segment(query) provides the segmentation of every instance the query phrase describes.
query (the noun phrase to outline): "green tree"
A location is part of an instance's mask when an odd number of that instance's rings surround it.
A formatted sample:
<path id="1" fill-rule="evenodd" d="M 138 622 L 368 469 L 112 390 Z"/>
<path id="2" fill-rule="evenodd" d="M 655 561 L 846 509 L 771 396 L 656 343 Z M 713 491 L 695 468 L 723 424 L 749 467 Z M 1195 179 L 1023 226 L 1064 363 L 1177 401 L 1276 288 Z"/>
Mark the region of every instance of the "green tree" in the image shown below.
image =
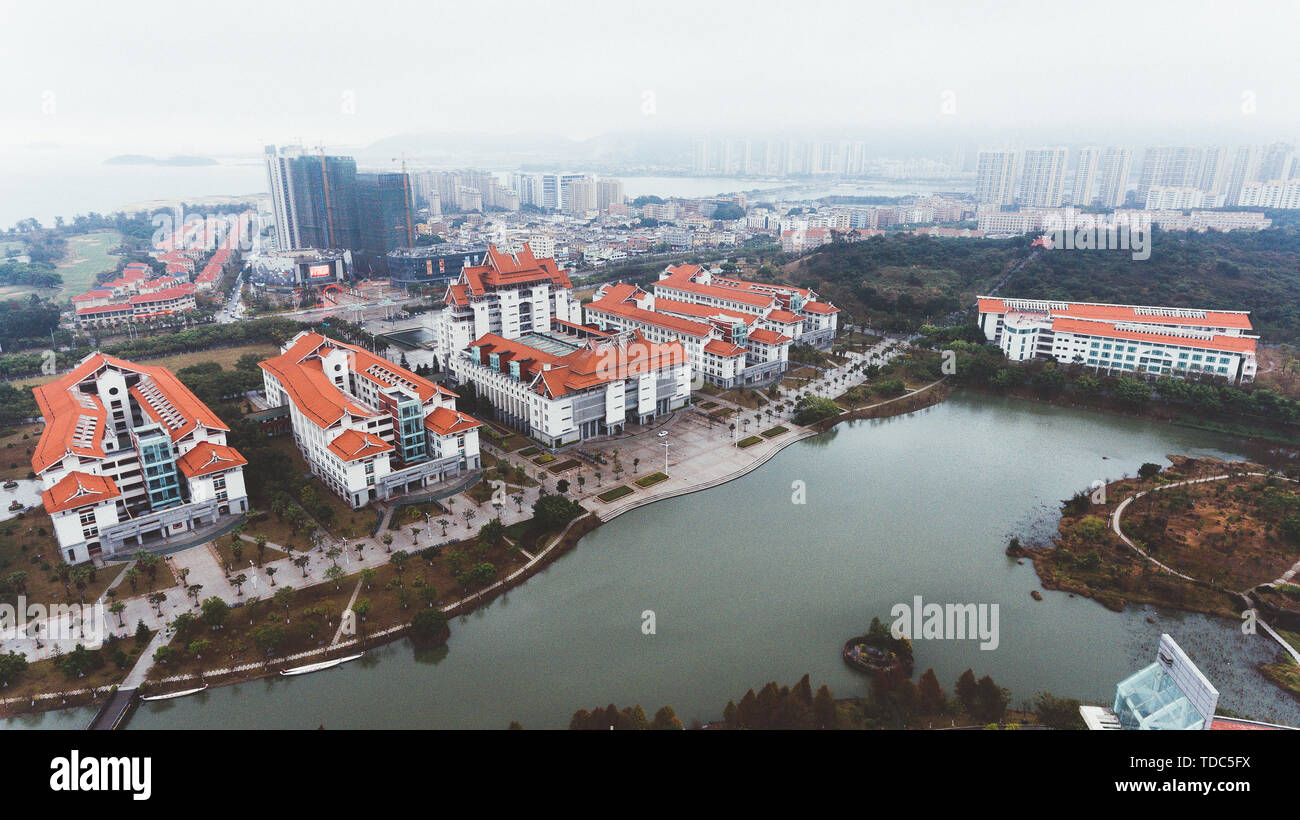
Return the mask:
<path id="1" fill-rule="evenodd" d="M 972 670 L 968 668 L 961 675 L 956 683 L 955 692 L 958 701 L 966 711 L 973 712 L 977 701 L 977 681 Z"/>
<path id="2" fill-rule="evenodd" d="M 649 728 L 652 730 L 680 730 L 685 728 L 681 721 L 676 715 L 672 707 L 666 705 L 657 711 Z"/>

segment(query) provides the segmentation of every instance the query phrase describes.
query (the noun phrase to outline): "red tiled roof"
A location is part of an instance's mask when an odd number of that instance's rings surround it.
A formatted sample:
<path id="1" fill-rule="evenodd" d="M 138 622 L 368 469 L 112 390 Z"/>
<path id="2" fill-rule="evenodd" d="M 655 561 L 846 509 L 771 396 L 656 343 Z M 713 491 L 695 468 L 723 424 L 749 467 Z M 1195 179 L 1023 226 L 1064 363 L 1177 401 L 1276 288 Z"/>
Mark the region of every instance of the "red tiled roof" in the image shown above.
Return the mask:
<path id="1" fill-rule="evenodd" d="M 704 350 L 709 353 L 728 358 L 743 355 L 747 350 L 743 347 L 737 346 L 724 341 L 715 339 L 710 341 L 704 346 Z"/>
<path id="2" fill-rule="evenodd" d="M 1050 315 L 1071 318 L 1158 324 L 1172 324 L 1230 328 L 1248 330 L 1252 329 L 1248 311 L 1221 311 L 1190 309 L 1203 313 L 1203 317 L 1161 315 L 1153 313 L 1142 313 L 1138 310 L 1162 310 L 1148 306 L 1097 304 L 1063 302 L 1065 308 L 1050 308 Z M 978 304 L 980 313 L 1004 313 L 1013 312 L 1003 298 L 979 297 Z M 1015 312 L 1024 312 L 1023 307 L 1016 307 Z M 1024 300 L 1029 301 L 1051 301 L 1047 300 Z"/>
<path id="3" fill-rule="evenodd" d="M 62 511 L 100 503 L 106 500 L 120 496 L 121 492 L 112 478 L 76 471 L 71 471 L 52 487 L 42 493 L 42 499 L 46 512 L 50 514 Z"/>
<path id="4" fill-rule="evenodd" d="M 377 455 L 384 452 L 395 450 L 393 446 L 372 433 L 350 429 L 337 436 L 327 448 L 341 459 L 346 462 Z"/>
<path id="5" fill-rule="evenodd" d="M 840 309 L 824 302 L 806 302 L 803 306 L 802 310 L 807 313 L 820 314 L 826 315 L 840 312 Z"/>
<path id="6" fill-rule="evenodd" d="M 231 447 L 210 442 L 201 442 L 177 460 L 178 467 L 188 477 L 192 478 L 247 465 L 247 461 L 238 451 Z"/>
<path id="7" fill-rule="evenodd" d="M 766 344 L 775 345 L 793 341 L 791 337 L 769 330 L 760 328 L 749 331 L 748 338 L 751 340 Z"/>
<path id="8" fill-rule="evenodd" d="M 439 407 L 432 413 L 425 417 L 425 427 L 441 436 L 451 435 L 475 428 L 481 425 L 479 421 L 468 415 L 445 407 Z"/>
<path id="9" fill-rule="evenodd" d="M 348 367 L 352 372 L 382 387 L 402 386 L 417 394 L 422 402 L 427 402 L 435 395 L 456 396 L 452 392 L 360 347 L 333 340 L 316 333 L 302 334 L 284 353 L 259 363 L 261 367 L 277 377 L 298 409 L 320 427 L 327 427 L 337 421 L 345 412 L 363 416 L 372 416 L 375 412 L 358 404 L 345 395 L 321 369 L 321 357 L 334 347 L 347 351 L 349 358 Z"/>
<path id="10" fill-rule="evenodd" d="M 700 270 L 699 266 L 685 265 L 667 268 L 668 276 L 652 283 L 656 286 L 720 299 L 724 299 L 758 308 L 767 307 L 777 302 L 774 294 L 762 294 L 739 288 L 706 285 L 695 282 L 693 278 Z"/>
<path id="11" fill-rule="evenodd" d="M 680 333 L 696 337 L 705 337 L 713 330 L 710 325 L 655 311 L 639 308 L 633 303 L 620 300 L 611 294 L 606 297 L 583 306 L 585 311 L 602 312 L 627 319 L 665 328 Z"/>
<path id="12" fill-rule="evenodd" d="M 1056 318 L 1052 320 L 1053 332 L 1066 332 L 1110 338 L 1114 338 L 1174 345 L 1181 347 L 1210 349 L 1238 353 L 1254 353 L 1256 349 L 1256 339 L 1252 337 L 1219 335 L 1214 335 L 1209 339 L 1180 336 L 1168 334 L 1117 329 L 1114 323 L 1109 322 L 1066 318 Z"/>
<path id="13" fill-rule="evenodd" d="M 99 313 L 125 311 L 129 312 L 133 310 L 132 305 L 125 303 L 113 304 L 80 308 L 76 310 L 76 315 L 89 315 Z"/>
<path id="14" fill-rule="evenodd" d="M 132 305 L 171 300 L 192 295 L 195 286 L 189 284 L 168 288 L 150 293 L 141 293 L 130 297 L 129 301 Z"/>
<path id="15" fill-rule="evenodd" d="M 463 268 L 456 283 L 448 288 L 449 300 L 456 304 L 465 304 L 468 296 L 480 295 L 500 287 L 516 286 L 531 282 L 547 280 L 562 288 L 572 288 L 568 274 L 557 266 L 553 258 L 535 258 L 527 242 L 517 254 L 509 254 L 498 251 L 495 246 L 490 244 L 482 265 Z"/>
<path id="16" fill-rule="evenodd" d="M 800 323 L 804 320 L 799 316 L 789 311 L 781 309 L 774 309 L 768 314 L 766 318 L 771 321 L 783 324 L 791 324 Z"/>
<path id="17" fill-rule="evenodd" d="M 581 390 L 617 379 L 627 378 L 686 362 L 685 349 L 680 342 L 656 343 L 648 341 L 639 331 L 633 331 L 631 340 L 624 345 L 608 339 L 592 339 L 583 347 L 560 357 L 529 346 L 517 340 L 508 340 L 495 334 L 486 334 L 470 344 L 469 348 L 479 350 L 480 361 L 485 361 L 488 354 L 497 353 L 506 359 L 520 362 L 521 377 L 537 378 L 544 392 L 556 398 L 572 390 Z"/>
<path id="18" fill-rule="evenodd" d="M 661 297 L 655 297 L 655 311 L 680 315 L 691 316 L 702 319 L 711 320 L 720 316 L 747 324 L 753 324 L 757 319 L 757 315 L 744 313 L 735 310 L 689 302 L 685 302 Z"/>
<path id="19" fill-rule="evenodd" d="M 106 412 L 96 395 L 81 392 L 76 389 L 79 383 L 110 367 L 120 371 L 137 373 L 146 377 L 129 391 L 147 414 L 167 426 L 173 441 L 190 432 L 200 423 L 209 429 L 225 431 L 230 429 L 165 367 L 141 365 L 99 353 L 89 355 L 70 372 L 51 383 L 33 388 L 33 393 L 46 424 L 32 456 L 33 470 L 39 474 L 69 453 L 101 458 L 105 455 L 100 442 L 104 435 Z M 147 397 L 142 394 L 142 388 L 149 392 Z"/>
<path id="20" fill-rule="evenodd" d="M 85 301 L 102 298 L 106 298 L 112 295 L 112 291 L 104 289 L 95 289 L 72 297 L 72 301 Z"/>

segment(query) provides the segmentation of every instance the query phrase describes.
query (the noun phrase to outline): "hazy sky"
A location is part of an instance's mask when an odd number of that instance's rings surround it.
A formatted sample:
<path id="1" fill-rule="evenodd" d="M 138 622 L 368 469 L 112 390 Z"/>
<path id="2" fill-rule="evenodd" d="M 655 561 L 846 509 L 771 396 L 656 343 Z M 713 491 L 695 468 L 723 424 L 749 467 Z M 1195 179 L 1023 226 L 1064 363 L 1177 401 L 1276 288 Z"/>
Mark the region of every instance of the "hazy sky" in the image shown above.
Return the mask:
<path id="1" fill-rule="evenodd" d="M 1300 3 L 1095 2 L 1057 4 L 1002 2 L 725 2 L 658 0 L 654 2 L 386 2 L 85 2 L 0 2 L 0 151 L 45 143 L 117 152 L 215 153 L 256 151 L 263 144 L 301 140 L 343 147 L 413 130 L 545 134 L 582 138 L 613 131 L 732 132 L 755 129 L 869 136 L 874 132 L 952 134 L 956 142 L 1024 138 L 1071 142 L 1150 139 L 1159 142 L 1295 138 L 1300 120 L 1300 54 L 1289 39 L 1300 24 Z"/>

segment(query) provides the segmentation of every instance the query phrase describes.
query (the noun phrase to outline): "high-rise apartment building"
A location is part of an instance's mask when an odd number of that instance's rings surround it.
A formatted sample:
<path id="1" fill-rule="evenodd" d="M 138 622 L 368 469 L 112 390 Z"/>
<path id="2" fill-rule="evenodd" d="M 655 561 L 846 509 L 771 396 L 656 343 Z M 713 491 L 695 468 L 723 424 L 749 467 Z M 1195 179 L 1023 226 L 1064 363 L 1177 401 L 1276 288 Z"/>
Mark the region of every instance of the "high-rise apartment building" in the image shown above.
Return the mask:
<path id="1" fill-rule="evenodd" d="M 1068 153 L 1065 147 L 1044 147 L 1024 150 L 1019 175 L 1020 179 L 1018 199 L 1021 205 L 1036 207 L 1058 207 L 1063 204 L 1065 175 Z"/>
<path id="2" fill-rule="evenodd" d="M 1180 188 L 1185 187 L 1197 187 L 1200 178 L 1203 150 L 1198 148 L 1183 146 L 1154 146 L 1146 149 L 1137 192 L 1137 200 L 1145 202 L 1150 187 L 1155 186 Z"/>
<path id="3" fill-rule="evenodd" d="M 414 246 L 415 205 L 413 193 L 408 175 L 404 173 L 364 173 L 356 175 L 358 233 L 358 244 L 354 249 L 366 254 L 382 256 L 395 249 Z"/>
<path id="4" fill-rule="evenodd" d="M 1017 152 L 1010 150 L 985 150 L 978 153 L 976 172 L 977 173 L 975 195 L 978 202 L 1001 206 L 1010 204 L 1014 201 L 1015 184 L 1017 168 Z"/>
<path id="5" fill-rule="evenodd" d="M 1101 156 L 1100 149 L 1094 146 L 1080 148 L 1075 168 L 1072 187 L 1071 203 L 1077 206 L 1085 207 L 1089 205 L 1096 199 L 1098 190 L 1097 186 Z"/>
<path id="6" fill-rule="evenodd" d="M 1097 184 L 1097 203 L 1103 208 L 1114 208 L 1123 206 L 1125 202 L 1130 171 L 1131 153 L 1128 148 L 1118 147 L 1108 147 L 1102 155 Z"/>

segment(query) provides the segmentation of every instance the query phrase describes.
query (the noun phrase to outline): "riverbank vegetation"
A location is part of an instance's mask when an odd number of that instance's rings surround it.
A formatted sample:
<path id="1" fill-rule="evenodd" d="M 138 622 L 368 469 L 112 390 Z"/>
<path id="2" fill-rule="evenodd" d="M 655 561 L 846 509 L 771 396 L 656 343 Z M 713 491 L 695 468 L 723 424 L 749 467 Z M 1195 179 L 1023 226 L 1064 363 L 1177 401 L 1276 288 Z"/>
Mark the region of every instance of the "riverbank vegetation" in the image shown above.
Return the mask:
<path id="1" fill-rule="evenodd" d="M 923 343 L 933 349 L 937 358 L 941 351 L 952 351 L 955 370 L 953 380 L 958 384 L 1010 396 L 1048 401 L 1066 406 L 1077 406 L 1145 416 L 1169 422 L 1231 425 L 1249 435 L 1300 445 L 1300 403 L 1259 386 L 1234 386 L 1217 379 L 1180 379 L 1164 376 L 1152 381 L 1130 376 L 1107 375 L 1078 364 L 1065 365 L 1049 360 L 1007 361 L 999 349 L 983 343 L 981 332 L 973 325 L 944 328 L 930 326 L 922 327 Z"/>
<path id="2" fill-rule="evenodd" d="M 814 692 L 808 674 L 792 686 L 781 686 L 774 681 L 724 705 L 721 719 L 707 724 L 693 723 L 690 728 L 745 730 L 827 730 L 969 728 L 994 728 L 1015 729 L 1027 725 L 1056 729 L 1083 729 L 1078 711 L 1079 701 L 1041 692 L 1020 710 L 1009 707 L 1009 693 L 987 676 L 978 679 L 970 668 L 958 678 L 951 696 L 942 689 L 932 669 L 925 672 L 915 684 L 904 672 L 880 678 L 867 696 L 839 701 L 825 684 Z M 568 726 L 572 730 L 633 730 L 686 728 L 671 706 L 663 706 L 650 721 L 641 705 L 621 708 L 611 705 L 575 711 Z M 522 728 L 517 722 L 510 728 Z"/>
<path id="3" fill-rule="evenodd" d="M 1300 342 L 1300 304 L 1294 297 L 1300 290 L 1300 227 L 1290 225 L 1261 231 L 1203 232 L 1152 231 L 1150 239 L 1153 252 L 1148 260 L 1134 260 L 1130 251 L 1065 252 L 1032 248 L 1030 236 L 980 240 L 939 238 L 905 233 L 876 236 L 857 242 L 835 242 L 787 263 L 775 276 L 817 291 L 856 318 L 886 331 L 908 331 L 969 309 L 975 297 L 1001 282 L 999 296 L 1251 311 L 1255 330 L 1270 343 Z"/>
<path id="4" fill-rule="evenodd" d="M 1057 538 L 1049 547 L 1022 547 L 1017 542 L 1007 549 L 1009 555 L 1031 557 L 1044 587 L 1090 597 L 1116 612 L 1135 601 L 1236 619 L 1244 605 L 1241 593 L 1280 576 L 1294 563 L 1300 543 L 1300 498 L 1295 485 L 1274 477 L 1251 477 L 1242 473 L 1265 471 L 1258 465 L 1173 456 L 1173 466 L 1161 471 L 1158 465 L 1145 465 L 1138 475 L 1082 491 L 1064 502 Z M 1192 580 L 1166 572 L 1133 551 L 1114 534 L 1109 523 L 1117 506 L 1136 492 L 1147 493 L 1128 505 L 1121 522 L 1124 533 L 1148 555 Z M 1230 479 L 1159 489 L 1182 481 L 1230 473 Z"/>

